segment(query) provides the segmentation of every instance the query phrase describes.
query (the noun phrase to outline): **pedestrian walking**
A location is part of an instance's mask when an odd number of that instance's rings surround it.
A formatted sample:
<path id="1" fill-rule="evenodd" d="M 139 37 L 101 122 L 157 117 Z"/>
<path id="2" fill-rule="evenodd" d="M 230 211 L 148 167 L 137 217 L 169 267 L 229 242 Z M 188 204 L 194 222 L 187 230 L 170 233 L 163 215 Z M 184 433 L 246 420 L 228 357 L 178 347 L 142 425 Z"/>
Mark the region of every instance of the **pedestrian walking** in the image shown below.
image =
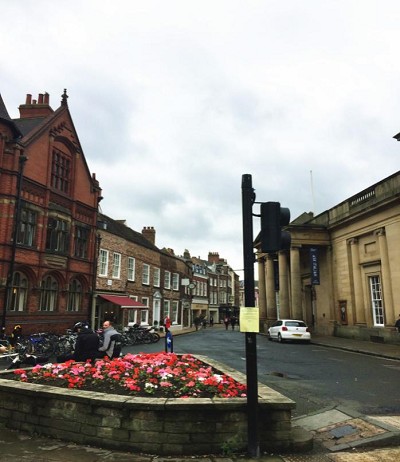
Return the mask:
<path id="1" fill-rule="evenodd" d="M 214 324 L 213 317 L 214 316 L 210 316 L 210 322 L 209 320 L 210 327 L 213 327 L 213 322 Z"/>
<path id="2" fill-rule="evenodd" d="M 236 319 L 233 315 L 230 321 L 232 329 L 233 330 L 234 330 L 236 322 Z"/>
<path id="3" fill-rule="evenodd" d="M 224 319 L 224 323 L 225 325 L 227 331 L 228 329 L 229 323 L 229 319 L 230 318 L 226 317 Z"/>
<path id="4" fill-rule="evenodd" d="M 171 321 L 168 315 L 167 315 L 164 320 L 164 324 L 166 333 L 170 331 L 169 330 L 171 326 Z"/>

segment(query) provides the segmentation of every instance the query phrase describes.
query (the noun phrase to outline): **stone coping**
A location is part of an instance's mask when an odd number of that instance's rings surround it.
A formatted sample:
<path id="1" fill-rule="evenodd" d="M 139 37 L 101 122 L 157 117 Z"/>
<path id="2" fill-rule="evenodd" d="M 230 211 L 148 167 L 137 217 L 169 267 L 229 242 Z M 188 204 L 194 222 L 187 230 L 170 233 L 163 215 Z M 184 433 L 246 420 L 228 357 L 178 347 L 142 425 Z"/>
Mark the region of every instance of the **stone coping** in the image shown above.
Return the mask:
<path id="1" fill-rule="evenodd" d="M 193 406 L 200 405 L 204 410 L 204 406 L 209 406 L 211 409 L 222 405 L 231 409 L 243 407 L 247 402 L 247 398 L 238 397 L 232 398 L 222 398 L 218 397 L 212 398 L 168 398 L 142 397 L 122 395 L 75 389 L 69 389 L 61 387 L 10 380 L 5 377 L 15 372 L 11 370 L 0 371 L 0 389 L 12 389 L 12 393 L 21 394 L 26 390 L 34 390 L 37 396 L 57 397 L 67 394 L 71 400 L 78 402 L 85 402 L 93 400 L 106 401 L 114 407 L 122 407 L 128 404 L 133 404 L 137 408 L 148 409 L 150 406 L 152 410 L 172 408 L 182 410 L 187 408 L 193 409 Z M 285 396 L 263 384 L 258 381 L 258 404 L 262 407 L 267 406 L 268 408 L 281 409 L 294 409 L 296 405 L 295 402 Z M 224 364 L 209 358 L 203 355 L 192 355 L 201 361 L 211 366 L 216 370 L 231 377 L 239 383 L 246 384 L 246 376 L 242 373 Z M 32 366 L 28 368 L 19 368 L 17 369 L 32 370 Z"/>

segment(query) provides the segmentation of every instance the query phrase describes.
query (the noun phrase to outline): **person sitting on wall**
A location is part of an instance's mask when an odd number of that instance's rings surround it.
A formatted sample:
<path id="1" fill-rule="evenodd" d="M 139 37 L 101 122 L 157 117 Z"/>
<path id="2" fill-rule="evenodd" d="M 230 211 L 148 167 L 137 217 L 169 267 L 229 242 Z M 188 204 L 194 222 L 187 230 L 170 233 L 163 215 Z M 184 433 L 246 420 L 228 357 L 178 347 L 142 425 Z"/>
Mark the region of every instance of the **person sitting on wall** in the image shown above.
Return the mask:
<path id="1" fill-rule="evenodd" d="M 78 362 L 85 362 L 88 360 L 94 361 L 98 356 L 99 340 L 99 336 L 90 328 L 88 324 L 82 323 L 78 328 L 78 334 L 73 355 L 73 359 Z"/>
<path id="2" fill-rule="evenodd" d="M 75 345 L 74 352 L 66 355 L 61 355 L 57 357 L 57 362 L 63 362 L 71 360 L 74 360 L 78 362 L 85 362 L 89 360 L 94 362 L 98 355 L 99 341 L 100 343 L 99 337 L 90 327 L 87 322 L 79 322 L 74 325 L 73 331 L 77 332 L 77 337 Z"/>
<path id="3" fill-rule="evenodd" d="M 111 359 L 119 357 L 121 353 L 121 337 L 118 331 L 113 328 L 111 321 L 107 320 L 103 322 L 103 330 L 104 334 L 103 345 L 97 349 L 99 350 L 98 357 L 102 358 L 107 355 Z"/>

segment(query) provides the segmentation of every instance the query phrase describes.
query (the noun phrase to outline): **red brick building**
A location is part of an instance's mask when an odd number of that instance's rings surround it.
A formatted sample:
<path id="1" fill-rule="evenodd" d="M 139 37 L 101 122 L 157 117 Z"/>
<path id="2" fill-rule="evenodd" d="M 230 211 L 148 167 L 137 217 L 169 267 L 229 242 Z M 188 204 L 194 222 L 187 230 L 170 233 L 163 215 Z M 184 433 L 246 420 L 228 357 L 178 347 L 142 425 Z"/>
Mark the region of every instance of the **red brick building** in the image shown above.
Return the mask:
<path id="1" fill-rule="evenodd" d="M 24 333 L 44 331 L 62 332 L 79 320 L 89 318 L 95 279 L 97 210 L 101 195 L 101 190 L 95 176 L 90 174 L 67 103 L 68 94 L 64 91 L 60 107 L 54 111 L 50 106 L 48 93 L 40 94 L 36 101 L 28 94 L 25 103 L 19 106 L 20 117 L 12 120 L 0 95 L 0 306 L 1 324 L 9 332 L 15 324 L 20 324 Z"/>

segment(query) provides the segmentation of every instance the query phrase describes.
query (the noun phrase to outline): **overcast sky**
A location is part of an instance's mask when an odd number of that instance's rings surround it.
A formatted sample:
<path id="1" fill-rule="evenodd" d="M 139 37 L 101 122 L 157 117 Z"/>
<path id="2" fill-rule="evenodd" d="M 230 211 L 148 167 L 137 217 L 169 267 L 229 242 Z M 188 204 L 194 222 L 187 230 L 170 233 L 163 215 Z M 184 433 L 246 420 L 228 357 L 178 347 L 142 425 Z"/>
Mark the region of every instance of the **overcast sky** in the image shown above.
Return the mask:
<path id="1" fill-rule="evenodd" d="M 400 131 L 400 2 L 395 0 L 290 0 L 241 1 L 61 0 L 1 1 L 1 29 L 0 92 L 12 118 L 19 117 L 18 106 L 24 103 L 26 94 L 49 93 L 52 109 L 59 108 L 63 88 L 67 89 L 69 107 L 91 172 L 95 173 L 103 190 L 102 212 L 115 219 L 126 219 L 129 226 L 140 232 L 144 226 L 154 226 L 157 232 L 156 243 L 159 247 L 170 247 L 180 256 L 187 248 L 192 255 L 207 258 L 209 251 L 218 252 L 236 270 L 243 268 L 241 181 L 243 174 L 251 174 L 258 201 L 278 201 L 291 210 L 292 219 L 304 212 L 320 213 L 397 171 L 399 167 L 400 144 L 392 137 Z M 254 218 L 254 236 L 259 232 L 259 220 Z"/>

